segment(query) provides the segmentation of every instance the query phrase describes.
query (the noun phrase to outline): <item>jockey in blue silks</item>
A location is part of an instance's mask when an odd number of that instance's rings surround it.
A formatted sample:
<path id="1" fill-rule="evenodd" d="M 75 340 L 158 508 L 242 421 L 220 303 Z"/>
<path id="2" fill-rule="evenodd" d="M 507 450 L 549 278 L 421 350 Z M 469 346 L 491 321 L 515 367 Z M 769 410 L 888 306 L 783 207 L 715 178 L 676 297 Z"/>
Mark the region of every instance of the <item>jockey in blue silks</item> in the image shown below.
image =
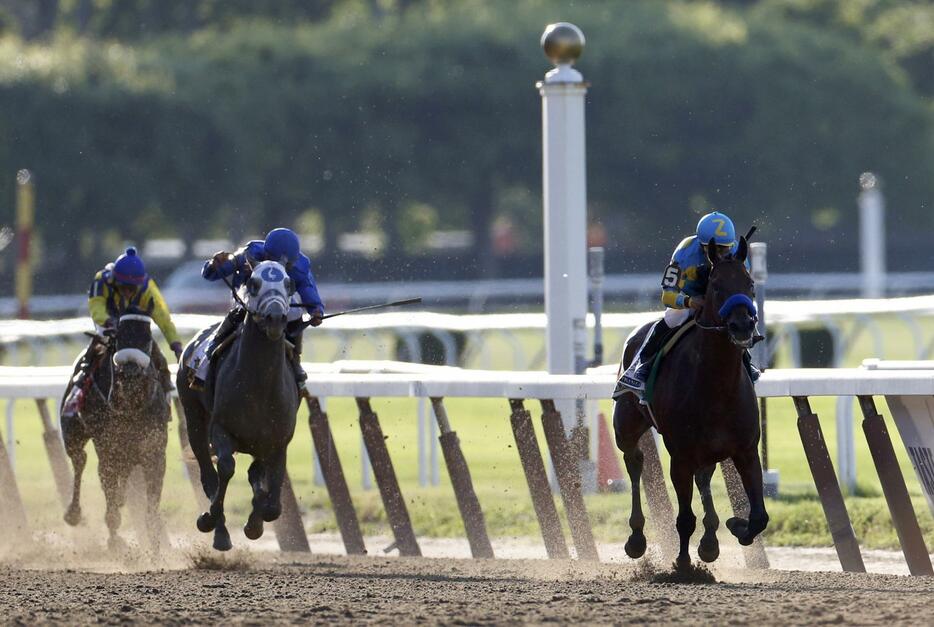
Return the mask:
<path id="1" fill-rule="evenodd" d="M 293 345 L 292 364 L 299 389 L 304 394 L 307 375 L 301 366 L 302 334 L 304 326 L 301 319 L 304 308 L 311 314 L 311 326 L 320 326 L 324 312 L 324 306 L 317 289 L 309 258 L 301 253 L 299 239 L 294 232 L 286 228 L 276 228 L 269 232 L 264 240 L 252 240 L 234 254 L 223 251 L 217 253 L 203 265 L 202 277 L 210 281 L 216 281 L 229 276 L 234 290 L 249 281 L 254 266 L 263 261 L 276 261 L 284 266 L 295 287 L 296 295 L 295 301 L 304 304 L 305 308 L 297 307 L 291 308 L 285 336 Z M 195 378 L 191 387 L 198 389 L 202 387 L 208 375 L 211 358 L 215 347 L 233 332 L 244 318 L 245 313 L 241 307 L 235 306 L 208 340 L 203 343 L 204 349 L 195 353 L 191 367 L 195 370 Z"/>
<path id="2" fill-rule="evenodd" d="M 671 331 L 675 330 L 703 308 L 710 269 L 706 248 L 711 239 L 722 253 L 735 253 L 738 244 L 732 220 L 725 214 L 715 211 L 703 216 L 698 222 L 695 235 L 685 238 L 676 248 L 662 278 L 662 302 L 666 307 L 664 317 L 654 324 L 632 362 L 620 379 L 613 397 L 617 398 L 624 392 L 634 392 L 641 398 L 656 355 L 671 335 Z M 752 364 L 747 350 L 744 354 L 744 361 L 753 383 L 759 378 L 760 373 Z"/>

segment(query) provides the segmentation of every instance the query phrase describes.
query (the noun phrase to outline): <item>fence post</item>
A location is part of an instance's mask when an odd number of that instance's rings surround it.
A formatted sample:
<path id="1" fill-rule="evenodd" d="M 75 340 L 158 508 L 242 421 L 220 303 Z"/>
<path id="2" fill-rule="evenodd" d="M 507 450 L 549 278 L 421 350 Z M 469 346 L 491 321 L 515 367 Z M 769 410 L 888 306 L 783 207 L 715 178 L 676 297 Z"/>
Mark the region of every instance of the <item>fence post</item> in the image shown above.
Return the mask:
<path id="1" fill-rule="evenodd" d="M 548 557 L 554 559 L 566 559 L 570 557 L 551 491 L 529 411 L 524 408 L 523 399 L 509 399 L 511 410 L 510 421 L 520 458 L 529 488 L 533 505 L 540 527 Z"/>
<path id="2" fill-rule="evenodd" d="M 643 469 L 641 480 L 643 489 L 649 508 L 651 517 L 663 554 L 672 557 L 677 554 L 679 547 L 679 539 L 676 532 L 673 508 L 667 489 L 653 430 L 649 428 L 640 438 L 638 444 L 644 456 Z"/>
<path id="3" fill-rule="evenodd" d="M 877 411 L 872 396 L 858 396 L 859 402 L 864 418 L 862 425 L 892 519 L 900 544 L 911 574 L 933 576 L 934 572 L 907 488 L 896 457 L 894 448 L 883 418 Z"/>
<path id="4" fill-rule="evenodd" d="M 280 516 L 273 524 L 279 546 L 281 551 L 300 552 L 310 552 L 310 546 L 306 535 L 297 500 L 288 472 L 286 470 L 281 488 L 280 498 L 281 510 Z"/>
<path id="5" fill-rule="evenodd" d="M 482 510 L 472 483 L 470 472 L 461 448 L 457 433 L 451 429 L 442 398 L 430 398 L 440 433 L 439 440 L 465 529 L 473 558 L 493 558 L 494 554 L 488 535 Z"/>
<path id="6" fill-rule="evenodd" d="M 67 507 L 70 502 L 73 481 L 71 471 L 68 465 L 66 453 L 61 435 L 52 422 L 46 399 L 37 398 L 36 403 L 43 426 L 43 441 L 47 452 L 58 494 L 63 505 Z"/>
<path id="7" fill-rule="evenodd" d="M 324 481 L 333 507 L 346 552 L 350 555 L 362 555 L 367 553 L 356 512 L 354 508 L 330 427 L 327 414 L 322 410 L 318 397 L 309 397 L 306 402 L 309 410 L 309 425 Z"/>
<path id="8" fill-rule="evenodd" d="M 843 570 L 849 572 L 866 572 L 858 543 L 852 526 L 828 450 L 822 433 L 817 415 L 812 412 L 808 397 L 792 397 L 799 417 L 797 423 L 803 447 L 837 553 Z"/>
<path id="9" fill-rule="evenodd" d="M 580 559 L 598 561 L 599 558 L 582 494 L 578 458 L 566 437 L 560 413 L 556 409 L 554 401 L 542 398 L 542 423 L 568 519 L 572 537 Z"/>
<path id="10" fill-rule="evenodd" d="M 415 536 L 405 502 L 402 496 L 392 462 L 386 447 L 384 436 L 376 414 L 371 408 L 369 398 L 357 397 L 356 401 L 359 411 L 360 426 L 376 480 L 395 539 L 395 545 L 402 556 L 420 556 L 421 552 Z"/>
<path id="11" fill-rule="evenodd" d="M 15 535 L 26 534 L 27 528 L 27 522 L 26 513 L 16 481 L 15 476 L 2 435 L 0 435 L 0 495 L 3 505 L 1 511 L 5 512 L 6 523 L 11 527 Z"/>

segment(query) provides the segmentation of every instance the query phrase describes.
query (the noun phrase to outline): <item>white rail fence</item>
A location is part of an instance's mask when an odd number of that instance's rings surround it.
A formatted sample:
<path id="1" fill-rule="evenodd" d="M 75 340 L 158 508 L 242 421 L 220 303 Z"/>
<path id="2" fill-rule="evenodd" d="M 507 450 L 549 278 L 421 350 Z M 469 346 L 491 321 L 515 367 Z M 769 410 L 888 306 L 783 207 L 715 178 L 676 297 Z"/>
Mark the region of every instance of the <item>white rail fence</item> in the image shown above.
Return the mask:
<path id="1" fill-rule="evenodd" d="M 586 375 L 549 375 L 538 372 L 468 371 L 452 368 L 402 366 L 409 372 L 385 372 L 399 368 L 398 364 L 346 363 L 325 367 L 309 364 L 314 373 L 310 380 L 309 423 L 317 455 L 348 553 L 363 553 L 365 547 L 321 399 L 332 397 L 354 397 L 358 406 L 361 432 L 400 553 L 410 555 L 421 554 L 371 400 L 375 398 L 416 398 L 430 402 L 439 433 L 439 440 L 474 556 L 493 557 L 484 519 L 456 433 L 452 431 L 444 404 L 445 397 L 501 399 L 509 409 L 509 418 L 547 551 L 550 557 L 568 557 L 570 553 L 561 526 L 526 402 L 537 401 L 542 409 L 541 420 L 578 558 L 598 559 L 577 472 L 582 443 L 568 438 L 555 402 L 574 399 L 588 401 L 607 399 L 615 382 L 615 373 L 597 371 Z M 792 397 L 797 409 L 801 440 L 841 565 L 847 571 L 864 571 L 861 553 L 816 415 L 810 410 L 810 396 L 851 396 L 858 397 L 864 418 L 862 425 L 911 574 L 934 574 L 887 428 L 875 406 L 875 397 L 884 396 L 933 513 L 934 507 L 934 366 L 914 363 L 910 369 L 890 369 L 900 364 L 876 364 L 875 368 L 770 370 L 756 386 L 760 397 Z M 67 491 L 68 473 L 55 426 L 45 408 L 47 399 L 58 399 L 63 391 L 66 368 L 0 368 L 0 399 L 36 399 L 43 418 L 46 444 L 61 493 Z M 664 529 L 673 529 L 667 491 L 647 488 L 652 514 Z M 0 479 L 8 508 L 22 508 L 9 458 L 0 459 Z M 641 444 L 648 460 L 645 481 L 662 486 L 662 474 L 654 438 L 646 437 Z M 746 553 L 747 564 L 764 565 L 761 544 Z M 198 496 L 197 468 L 189 459 L 186 467 Z M 731 465 L 725 464 L 724 473 L 730 488 Z M 743 515 L 741 502 L 736 511 Z"/>
<path id="2" fill-rule="evenodd" d="M 319 338 L 322 334 L 334 340 L 335 352 L 331 354 L 315 353 L 316 341 L 307 342 L 306 352 L 317 361 L 329 362 L 347 358 L 346 347 L 352 340 L 365 342 L 372 354 L 384 359 L 396 359 L 397 342 L 404 347 L 410 361 L 422 361 L 422 338 L 429 336 L 440 349 L 443 363 L 454 365 L 471 363 L 485 369 L 533 370 L 545 367 L 544 343 L 524 342 L 522 333 L 543 333 L 546 325 L 545 313 L 455 315 L 426 312 L 393 312 L 336 318 L 309 332 Z M 781 347 L 788 347 L 793 367 L 802 365 L 802 338 L 804 329 L 823 327 L 831 335 L 833 356 L 832 365 L 839 366 L 852 347 L 864 337 L 870 338 L 871 355 L 886 356 L 885 324 L 896 323 L 910 338 L 915 360 L 934 358 L 934 325 L 924 324 L 934 313 L 934 296 L 917 296 L 896 299 L 869 299 L 790 301 L 769 300 L 766 305 L 770 330 L 769 351 L 771 356 Z M 91 328 L 87 317 L 45 321 L 0 320 L 0 347 L 5 354 L 0 357 L 6 365 L 48 365 L 70 363 L 74 358 L 74 341 L 85 341 L 81 334 Z M 630 330 L 660 316 L 658 311 L 635 313 L 609 313 L 602 316 L 603 329 L 616 332 L 615 345 L 608 345 L 607 358 L 612 361 L 621 354 L 625 338 Z M 218 319 L 214 316 L 183 314 L 173 317 L 182 335 L 190 336 Z M 490 341 L 500 340 L 508 346 L 505 359 L 490 349 Z M 592 329 L 594 322 L 592 314 L 586 323 Z"/>

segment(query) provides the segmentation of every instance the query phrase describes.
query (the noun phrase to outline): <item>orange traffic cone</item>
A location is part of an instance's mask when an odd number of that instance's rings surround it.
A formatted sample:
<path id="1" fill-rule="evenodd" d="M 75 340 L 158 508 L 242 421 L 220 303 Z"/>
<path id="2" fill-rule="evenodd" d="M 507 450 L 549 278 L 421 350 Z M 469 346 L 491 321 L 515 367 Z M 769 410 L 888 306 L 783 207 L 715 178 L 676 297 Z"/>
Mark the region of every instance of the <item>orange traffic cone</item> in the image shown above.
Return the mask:
<path id="1" fill-rule="evenodd" d="M 627 490 L 627 483 L 625 479 L 617 456 L 615 443 L 607 425 L 606 418 L 602 412 L 598 416 L 597 478 L 597 487 L 599 492 L 621 492 Z"/>

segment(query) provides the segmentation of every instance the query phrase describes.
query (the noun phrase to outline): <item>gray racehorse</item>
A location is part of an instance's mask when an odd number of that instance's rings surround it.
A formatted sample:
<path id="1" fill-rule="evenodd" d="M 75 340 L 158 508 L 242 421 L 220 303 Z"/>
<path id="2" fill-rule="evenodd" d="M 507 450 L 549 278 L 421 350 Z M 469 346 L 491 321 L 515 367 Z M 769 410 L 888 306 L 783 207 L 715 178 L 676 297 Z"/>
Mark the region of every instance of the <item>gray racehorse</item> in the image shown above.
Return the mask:
<path id="1" fill-rule="evenodd" d="M 84 406 L 77 416 L 63 415 L 61 424 L 66 451 L 71 459 L 74 471 L 72 500 L 65 514 L 65 522 L 76 526 L 81 520 L 80 493 L 82 475 L 87 459 L 85 448 L 88 440 L 92 439 L 99 460 L 98 471 L 106 502 L 105 520 L 109 531 L 109 548 L 116 549 L 124 545 L 117 533 L 122 519 L 120 511 L 126 500 L 127 482 L 134 467 L 141 466 L 147 494 L 146 512 L 149 541 L 153 551 L 158 552 L 163 533 L 162 522 L 159 510 L 166 463 L 167 426 L 170 417 L 169 402 L 163 390 L 160 371 L 154 366 L 151 354 L 158 349 L 152 338 L 150 316 L 130 312 L 120 317 L 112 337 L 96 336 L 88 350 L 97 353 L 97 364 Z"/>
<path id="2" fill-rule="evenodd" d="M 252 510 L 243 531 L 249 539 L 257 539 L 263 534 L 263 523 L 276 520 L 281 513 L 280 492 L 286 469 L 286 451 L 295 429 L 296 415 L 300 401 L 294 375 L 287 356 L 288 347 L 284 335 L 293 287 L 282 264 L 266 260 L 255 267 L 249 280 L 241 289 L 241 297 L 246 307 L 246 316 L 230 346 L 216 357 L 203 390 L 197 392 L 189 387 L 189 360 L 199 344 L 207 340 L 214 327 L 206 329 L 187 346 L 177 378 L 178 392 L 185 411 L 190 445 L 200 467 L 202 487 L 211 502 L 209 510 L 198 517 L 197 528 L 204 533 L 214 531 L 214 549 L 227 551 L 233 546 L 225 524 L 224 501 L 228 484 L 235 471 L 234 452 L 249 453 L 254 459 L 248 471 L 248 479 L 253 491 Z M 216 469 L 211 459 L 212 449 L 217 458 Z"/>

